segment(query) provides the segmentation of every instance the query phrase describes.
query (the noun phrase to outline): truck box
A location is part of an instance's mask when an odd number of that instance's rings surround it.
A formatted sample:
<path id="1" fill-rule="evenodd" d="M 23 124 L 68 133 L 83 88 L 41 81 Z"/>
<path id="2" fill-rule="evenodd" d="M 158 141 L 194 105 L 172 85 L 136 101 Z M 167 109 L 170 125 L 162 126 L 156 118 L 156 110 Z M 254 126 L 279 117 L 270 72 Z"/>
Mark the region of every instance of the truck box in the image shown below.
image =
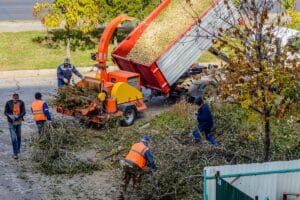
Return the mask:
<path id="1" fill-rule="evenodd" d="M 168 94 L 172 86 L 208 48 L 212 46 L 212 35 L 218 32 L 219 28 L 227 29 L 237 22 L 237 13 L 229 11 L 224 4 L 224 0 L 214 0 L 212 4 L 199 14 L 198 18 L 193 19 L 191 15 L 191 23 L 187 26 L 183 32 L 179 33 L 175 40 L 165 47 L 163 51 L 149 64 L 145 64 L 133 59 L 127 57 L 134 46 L 147 28 L 162 12 L 170 4 L 171 0 L 165 0 L 141 23 L 131 32 L 127 38 L 118 45 L 112 53 L 113 61 L 123 70 L 135 72 L 141 74 L 141 85 L 147 88 L 158 91 L 164 94 Z M 228 19 L 231 23 L 225 23 Z M 232 3 L 228 4 L 233 7 Z"/>

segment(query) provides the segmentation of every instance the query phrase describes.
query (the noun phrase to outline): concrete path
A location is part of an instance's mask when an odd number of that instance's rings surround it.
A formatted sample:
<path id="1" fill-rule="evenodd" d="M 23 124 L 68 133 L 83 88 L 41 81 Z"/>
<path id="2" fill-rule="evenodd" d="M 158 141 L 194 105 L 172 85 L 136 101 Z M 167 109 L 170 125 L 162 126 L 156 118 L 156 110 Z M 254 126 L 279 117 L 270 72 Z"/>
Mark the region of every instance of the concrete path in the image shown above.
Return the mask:
<path id="1" fill-rule="evenodd" d="M 37 21 L 0 21 L 0 32 L 13 32 L 30 31 L 45 31 L 47 30 L 45 26 L 39 21 L 35 20 Z"/>

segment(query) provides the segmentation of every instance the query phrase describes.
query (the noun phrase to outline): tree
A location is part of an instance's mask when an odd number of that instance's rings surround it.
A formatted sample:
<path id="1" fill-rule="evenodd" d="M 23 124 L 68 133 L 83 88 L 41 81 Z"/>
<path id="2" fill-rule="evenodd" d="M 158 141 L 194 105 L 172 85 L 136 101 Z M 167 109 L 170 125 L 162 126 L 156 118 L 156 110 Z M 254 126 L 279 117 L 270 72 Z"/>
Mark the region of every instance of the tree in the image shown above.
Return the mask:
<path id="1" fill-rule="evenodd" d="M 33 8 L 33 15 L 38 18 L 48 27 L 60 27 L 63 23 L 66 30 L 79 29 L 85 33 L 90 31 L 94 29 L 99 23 L 103 23 L 108 21 L 113 18 L 119 16 L 117 15 L 125 14 L 138 19 L 142 19 L 150 13 L 159 3 L 157 0 L 70 0 L 56 0 L 52 3 L 46 2 L 40 3 L 36 3 Z"/>
<path id="2" fill-rule="evenodd" d="M 101 5 L 99 1 L 85 0 L 56 0 L 52 3 L 46 2 L 40 3 L 36 3 L 33 8 L 33 15 L 38 18 L 48 27 L 58 27 L 64 25 L 65 29 L 70 31 L 76 29 L 78 29 L 85 33 L 90 31 L 94 29 L 102 20 L 101 15 Z"/>
<path id="3" fill-rule="evenodd" d="M 299 102 L 300 96 L 300 89 L 299 85 L 300 77 L 300 72 L 299 59 L 295 55 L 297 51 L 294 46 L 281 45 L 276 34 L 277 27 L 284 25 L 282 18 L 285 14 L 283 10 L 278 12 L 275 18 L 271 18 L 269 13 L 273 7 L 273 0 L 262 0 L 258 1 L 252 0 L 241 0 L 240 9 L 235 9 L 229 1 L 225 0 L 226 5 L 224 9 L 228 9 L 228 13 L 236 13 L 237 17 L 231 17 L 230 19 L 235 18 L 234 23 L 226 17 L 222 16 L 222 12 L 216 14 L 222 21 L 232 28 L 225 30 L 221 29 L 215 33 L 208 34 L 213 40 L 217 42 L 218 49 L 221 50 L 225 47 L 231 50 L 227 63 L 222 66 L 219 73 L 214 75 L 219 84 L 220 97 L 225 100 L 238 104 L 243 108 L 248 111 L 251 116 L 258 116 L 264 124 L 264 157 L 265 161 L 269 160 L 270 153 L 271 133 L 271 117 L 277 118 L 283 117 L 292 105 Z M 238 19 L 243 19 L 243 26 L 238 25 Z"/>
<path id="4" fill-rule="evenodd" d="M 286 0 L 282 1 L 282 7 L 287 10 L 287 12 L 291 18 L 290 22 L 289 20 L 289 25 L 290 27 L 295 29 L 300 30 L 300 12 L 296 10 L 297 3 L 296 0 Z"/>
<path id="5" fill-rule="evenodd" d="M 41 20 L 42 23 L 47 27 L 55 28 L 63 26 L 66 31 L 66 41 L 67 47 L 66 51 L 67 57 L 70 57 L 70 41 L 71 33 L 75 31 L 79 30 L 83 33 L 89 32 L 95 29 L 95 27 L 102 21 L 101 14 L 101 5 L 98 1 L 86 0 L 56 0 L 52 3 L 47 2 L 37 3 L 33 6 L 33 15 Z"/>
<path id="6" fill-rule="evenodd" d="M 40 3 L 36 3 L 33 8 L 33 15 L 41 20 L 46 27 L 55 28 L 63 26 L 66 33 L 67 53 L 67 57 L 69 53 L 70 43 L 70 38 L 74 38 L 72 45 L 72 49 L 76 49 L 76 44 L 78 47 L 78 40 L 83 37 L 78 37 L 78 31 L 84 34 L 95 30 L 95 29 L 100 23 L 104 23 L 119 15 L 124 14 L 135 17 L 139 19 L 142 19 L 160 3 L 156 0 L 56 0 L 52 3 L 46 2 Z"/>
<path id="7" fill-rule="evenodd" d="M 160 2 L 161 1 L 155 0 L 100 0 L 103 7 L 103 12 L 104 10 L 103 16 L 105 20 L 106 21 L 107 21 L 119 15 L 124 14 L 128 15 L 129 16 L 134 17 L 140 20 L 144 19 Z"/>

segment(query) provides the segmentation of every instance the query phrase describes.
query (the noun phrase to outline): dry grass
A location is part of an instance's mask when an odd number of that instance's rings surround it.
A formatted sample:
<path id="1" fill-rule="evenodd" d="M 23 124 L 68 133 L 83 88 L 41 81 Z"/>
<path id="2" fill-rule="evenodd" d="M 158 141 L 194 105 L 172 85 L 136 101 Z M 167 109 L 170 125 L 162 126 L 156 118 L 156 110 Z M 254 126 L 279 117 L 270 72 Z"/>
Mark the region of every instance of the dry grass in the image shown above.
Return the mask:
<path id="1" fill-rule="evenodd" d="M 142 63 L 148 64 L 152 62 L 171 42 L 175 40 L 177 36 L 181 33 L 194 21 L 196 16 L 200 13 L 212 3 L 212 0 L 190 0 L 191 4 L 187 3 L 186 4 L 186 0 L 172 0 L 168 7 L 151 23 L 137 42 L 135 46 L 128 55 L 128 57 Z"/>

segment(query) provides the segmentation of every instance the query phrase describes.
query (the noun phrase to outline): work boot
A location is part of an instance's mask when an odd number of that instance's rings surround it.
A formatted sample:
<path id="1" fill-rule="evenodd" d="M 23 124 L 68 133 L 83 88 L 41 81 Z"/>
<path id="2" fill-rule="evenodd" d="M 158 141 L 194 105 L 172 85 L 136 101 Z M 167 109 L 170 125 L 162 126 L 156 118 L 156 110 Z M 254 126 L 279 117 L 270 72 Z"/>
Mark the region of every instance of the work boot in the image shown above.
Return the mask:
<path id="1" fill-rule="evenodd" d="M 208 134 L 207 137 L 208 142 L 209 141 L 211 145 L 215 145 L 215 143 L 216 145 L 215 140 L 212 134 Z"/>
<path id="2" fill-rule="evenodd" d="M 124 195 L 123 191 L 122 193 L 121 191 L 117 198 L 119 200 L 125 200 Z"/>

